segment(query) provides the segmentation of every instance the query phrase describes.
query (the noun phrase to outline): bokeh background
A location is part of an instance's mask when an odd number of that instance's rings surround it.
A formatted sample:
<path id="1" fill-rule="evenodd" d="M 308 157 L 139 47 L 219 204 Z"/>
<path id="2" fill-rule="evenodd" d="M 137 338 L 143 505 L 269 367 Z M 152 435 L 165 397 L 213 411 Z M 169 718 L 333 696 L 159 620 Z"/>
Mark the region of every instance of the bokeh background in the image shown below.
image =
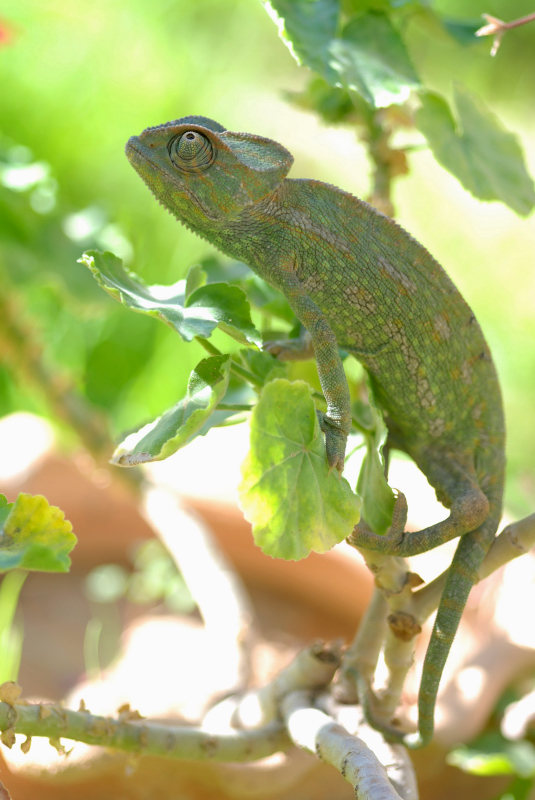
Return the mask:
<path id="1" fill-rule="evenodd" d="M 13 301 L 21 319 L 44 346 L 43 357 L 51 369 L 62 368 L 94 405 L 108 412 L 114 436 L 153 418 L 182 396 L 190 371 L 203 354 L 195 343 L 186 345 L 169 329 L 151 319 L 133 314 L 106 296 L 77 259 L 87 247 L 113 250 L 150 283 L 169 283 L 182 278 L 191 265 L 211 255 L 211 247 L 187 232 L 157 204 L 122 155 L 126 139 L 144 128 L 189 114 L 202 114 L 218 120 L 228 128 L 263 134 L 284 143 L 296 157 L 292 176 L 323 179 L 363 197 L 369 193 L 369 168 L 365 151 L 351 129 L 321 126 L 313 114 L 298 110 L 284 99 L 284 92 L 300 90 L 308 80 L 307 70 L 299 68 L 277 36 L 277 29 L 258 0 L 114 0 L 113 4 L 102 0 L 5 0 L 0 10 L 0 278 L 2 302 Z M 500 204 L 479 203 L 421 147 L 410 156 L 410 174 L 396 181 L 394 199 L 398 219 L 438 258 L 473 307 L 491 344 L 503 385 L 509 434 L 508 505 L 515 516 L 535 509 L 535 218 L 522 219 Z M 453 80 L 463 81 L 520 136 L 531 174 L 535 174 L 535 24 L 507 34 L 495 59 L 489 56 L 490 40 L 466 47 L 439 30 L 434 36 L 417 17 L 404 32 L 416 67 L 429 85 L 449 97 Z M 52 413 L 43 394 L 12 365 L 3 365 L 0 356 L 0 416 L 21 409 L 48 416 Z M 452 16 L 476 20 L 485 11 L 508 21 L 533 11 L 531 0 L 443 0 L 430 5 Z M 61 431 L 66 446 L 74 441 L 66 428 Z"/>

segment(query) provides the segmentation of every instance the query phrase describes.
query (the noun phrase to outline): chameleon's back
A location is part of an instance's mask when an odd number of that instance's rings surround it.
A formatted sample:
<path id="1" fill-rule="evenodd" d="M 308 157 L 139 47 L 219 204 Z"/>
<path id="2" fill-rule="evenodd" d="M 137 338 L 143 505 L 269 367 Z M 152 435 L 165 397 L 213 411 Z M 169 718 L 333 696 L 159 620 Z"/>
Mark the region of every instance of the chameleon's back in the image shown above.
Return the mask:
<path id="1" fill-rule="evenodd" d="M 385 411 L 395 442 L 420 462 L 429 449 L 465 452 L 468 462 L 472 456 L 483 484 L 489 473 L 496 477 L 503 474 L 504 424 L 500 391 L 495 368 L 487 345 L 475 316 L 443 269 L 427 250 L 402 228 L 364 202 L 332 186 L 309 180 L 286 180 L 265 210 L 279 228 L 279 250 L 285 251 L 285 230 L 290 238 L 299 278 L 309 296 L 326 315 L 341 347 L 354 354 L 366 367 L 371 375 L 377 399 Z M 494 481 L 493 500 L 501 497 L 501 481 Z"/>

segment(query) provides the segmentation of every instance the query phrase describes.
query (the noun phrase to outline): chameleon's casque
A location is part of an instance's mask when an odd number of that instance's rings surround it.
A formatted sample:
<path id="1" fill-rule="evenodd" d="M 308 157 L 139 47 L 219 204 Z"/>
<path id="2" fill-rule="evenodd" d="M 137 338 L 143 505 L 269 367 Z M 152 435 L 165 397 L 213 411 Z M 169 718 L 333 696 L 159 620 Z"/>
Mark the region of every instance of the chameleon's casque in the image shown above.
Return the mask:
<path id="1" fill-rule="evenodd" d="M 351 420 L 349 392 L 337 346 L 353 354 L 369 371 L 376 400 L 384 411 L 391 445 L 410 454 L 450 511 L 448 519 L 417 532 L 381 537 L 359 528 L 353 535 L 359 546 L 396 555 L 414 555 L 461 535 L 428 649 L 420 693 L 419 737 L 404 737 L 408 746 L 420 746 L 430 739 L 433 729 L 433 709 L 441 673 L 470 589 L 496 531 L 501 512 L 504 470 L 504 423 L 498 378 L 485 340 L 473 313 L 449 278 L 424 247 L 397 224 L 354 196 L 319 181 L 286 179 L 293 160 L 291 154 L 278 143 L 259 136 L 226 131 L 221 125 L 203 117 L 187 117 L 149 129 L 130 139 L 125 150 L 129 160 L 156 197 L 176 217 L 227 255 L 246 262 L 256 273 L 283 292 L 308 334 L 312 349 L 303 339 L 270 347 L 280 359 L 315 356 L 328 409 L 322 421 L 329 463 L 341 470 Z"/>

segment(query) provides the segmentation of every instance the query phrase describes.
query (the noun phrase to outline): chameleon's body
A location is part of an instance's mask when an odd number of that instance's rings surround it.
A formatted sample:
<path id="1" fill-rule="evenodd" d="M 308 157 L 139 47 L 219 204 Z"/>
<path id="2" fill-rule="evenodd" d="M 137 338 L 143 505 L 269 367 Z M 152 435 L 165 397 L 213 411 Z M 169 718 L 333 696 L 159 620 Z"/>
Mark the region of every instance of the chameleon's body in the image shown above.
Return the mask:
<path id="1" fill-rule="evenodd" d="M 410 746 L 420 746 L 432 736 L 434 703 L 442 670 L 469 592 L 483 558 L 494 537 L 501 514 L 504 465 L 504 426 L 500 389 L 488 347 L 474 315 L 439 264 L 405 230 L 361 200 L 334 187 L 316 181 L 285 179 L 293 159 L 279 144 L 253 135 L 227 132 L 219 125 L 202 117 L 191 117 L 146 130 L 127 144 L 127 157 L 156 196 L 177 218 L 229 256 L 245 261 L 256 273 L 283 292 L 311 338 L 328 409 L 323 420 L 329 463 L 341 470 L 351 420 L 348 390 L 337 346 L 352 353 L 369 370 L 376 399 L 384 411 L 391 444 L 412 456 L 451 513 L 448 519 L 415 533 L 381 537 L 361 529 L 356 536 L 359 546 L 396 555 L 414 555 L 461 535 L 442 599 L 426 659 L 420 694 L 420 737 L 404 739 Z M 278 356 L 293 357 L 289 351 Z"/>

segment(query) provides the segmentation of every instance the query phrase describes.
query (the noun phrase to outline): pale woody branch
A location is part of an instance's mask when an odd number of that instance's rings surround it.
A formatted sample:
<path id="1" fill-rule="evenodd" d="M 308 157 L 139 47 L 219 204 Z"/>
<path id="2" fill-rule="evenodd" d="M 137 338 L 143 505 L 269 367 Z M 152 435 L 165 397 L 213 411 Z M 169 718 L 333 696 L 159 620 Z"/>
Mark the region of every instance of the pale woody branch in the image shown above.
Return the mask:
<path id="1" fill-rule="evenodd" d="M 219 732 L 234 727 L 245 729 L 258 729 L 279 718 L 281 699 L 286 695 L 297 690 L 318 690 L 330 684 L 341 662 L 341 641 L 335 641 L 330 644 L 318 641 L 309 645 L 298 653 L 294 659 L 267 684 L 259 689 L 248 692 L 244 695 L 227 698 L 209 711 L 203 722 L 203 729 Z"/>
<path id="2" fill-rule="evenodd" d="M 477 577 L 477 581 L 483 580 L 502 566 L 518 557 L 528 553 L 535 545 L 535 513 L 525 518 L 506 526 L 494 541 L 481 566 Z M 447 570 L 432 581 L 415 592 L 415 606 L 419 620 L 424 621 L 436 609 L 444 588 L 447 576 Z"/>
<path id="3" fill-rule="evenodd" d="M 324 712 L 312 707 L 310 694 L 300 690 L 287 696 L 282 701 L 281 707 L 290 736 L 296 745 L 317 755 L 321 760 L 334 766 L 353 787 L 357 800 L 400 800 L 400 796 L 389 781 L 386 770 L 371 749 L 359 738 L 350 734 L 345 728 Z"/>
<path id="4" fill-rule="evenodd" d="M 220 649 L 233 667 L 234 678 L 231 685 L 226 687 L 226 691 L 240 691 L 247 685 L 250 674 L 250 656 L 254 631 L 254 612 L 246 590 L 241 580 L 218 546 L 211 533 L 202 520 L 184 509 L 179 495 L 170 488 L 148 484 L 143 488 L 142 507 L 146 520 L 172 555 L 196 603 L 204 622 L 206 632 L 212 638 L 214 653 Z"/>

